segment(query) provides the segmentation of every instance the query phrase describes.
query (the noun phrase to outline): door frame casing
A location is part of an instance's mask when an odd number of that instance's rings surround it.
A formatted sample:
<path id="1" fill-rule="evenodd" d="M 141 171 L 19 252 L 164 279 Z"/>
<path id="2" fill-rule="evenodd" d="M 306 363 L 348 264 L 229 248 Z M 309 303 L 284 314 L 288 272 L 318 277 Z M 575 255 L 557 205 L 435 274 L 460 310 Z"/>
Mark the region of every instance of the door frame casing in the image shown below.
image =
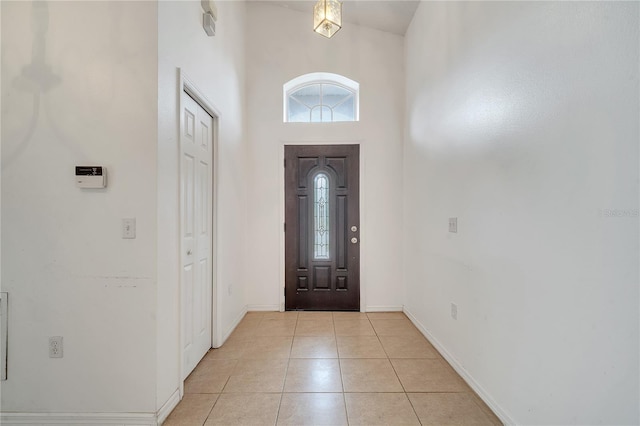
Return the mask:
<path id="1" fill-rule="evenodd" d="M 285 169 L 284 165 L 286 145 L 358 145 L 360 150 L 359 159 L 359 201 L 360 207 L 359 211 L 360 237 L 359 268 L 360 312 L 366 312 L 366 278 L 364 274 L 366 262 L 366 245 L 362 245 L 362 241 L 366 241 L 367 228 L 366 217 L 366 211 L 363 207 L 365 198 L 366 186 L 364 185 L 365 165 L 364 159 L 366 154 L 366 145 L 362 143 L 361 139 L 309 140 L 299 139 L 294 140 L 280 140 L 279 159 L 280 171 L 279 176 L 280 231 L 280 248 L 279 252 L 280 260 L 278 291 L 279 311 L 284 312 L 285 308 L 286 270 L 285 237 L 284 227 L 285 219 Z"/>
<path id="2" fill-rule="evenodd" d="M 218 275 L 218 234 L 217 230 L 218 206 L 218 145 L 220 112 L 214 105 L 198 88 L 182 69 L 178 68 L 178 76 L 179 80 L 177 97 L 178 109 L 178 137 L 176 146 L 178 166 L 178 177 L 180 181 L 182 171 L 180 153 L 180 140 L 183 130 L 182 112 L 184 107 L 182 96 L 183 92 L 187 94 L 201 106 L 212 118 L 213 125 L 212 132 L 213 142 L 211 163 L 212 167 L 212 178 L 211 187 L 212 195 L 211 246 L 211 289 L 211 337 L 212 347 L 219 347 L 221 343 L 219 340 L 222 335 L 220 316 L 222 311 L 218 305 L 218 294 L 217 283 L 220 282 Z M 180 290 L 179 295 L 179 349 L 180 389 L 180 397 L 184 396 L 183 365 L 183 357 L 184 337 L 182 331 L 182 272 L 179 285 Z M 182 248 L 181 223 L 182 219 L 181 212 L 182 192 L 181 185 L 178 185 L 178 240 L 179 244 L 176 254 L 176 260 L 180 266 L 179 270 L 182 270 L 181 259 Z"/>

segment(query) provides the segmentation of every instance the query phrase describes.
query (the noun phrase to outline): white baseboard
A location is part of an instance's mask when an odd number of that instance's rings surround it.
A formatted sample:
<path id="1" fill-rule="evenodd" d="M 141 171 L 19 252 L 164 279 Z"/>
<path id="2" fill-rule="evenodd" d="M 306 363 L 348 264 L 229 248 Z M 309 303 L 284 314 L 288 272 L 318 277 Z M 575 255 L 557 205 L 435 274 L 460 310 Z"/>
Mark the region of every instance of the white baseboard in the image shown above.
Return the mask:
<path id="1" fill-rule="evenodd" d="M 268 305 L 247 305 L 246 310 L 250 312 L 252 311 L 261 312 L 266 312 L 264 311 L 273 312 L 280 312 L 280 306 L 276 304 L 270 304 Z M 403 312 L 403 306 L 366 306 L 364 312 Z"/>
<path id="2" fill-rule="evenodd" d="M 280 308 L 278 304 L 275 304 L 271 305 L 247 305 L 247 311 L 276 311 L 276 312 L 280 311 Z"/>
<path id="3" fill-rule="evenodd" d="M 2 412 L 0 415 L 0 422 L 3 426 L 24 425 L 36 426 L 43 425 L 108 425 L 131 426 L 158 426 L 156 415 L 152 413 L 20 413 Z"/>
<path id="4" fill-rule="evenodd" d="M 238 325 L 242 319 L 243 319 L 247 312 L 247 306 L 245 306 L 240 312 L 229 329 L 223 334 L 222 339 L 219 346 L 214 347 L 218 348 L 224 344 L 228 338 Z"/>
<path id="5" fill-rule="evenodd" d="M 163 405 L 158 411 L 156 416 L 157 418 L 157 424 L 162 424 L 173 410 L 177 406 L 180 401 L 180 390 L 176 388 L 176 390 Z"/>
<path id="6" fill-rule="evenodd" d="M 496 403 L 488 393 L 470 374 L 455 357 L 450 354 L 446 349 L 412 313 L 404 306 L 403 311 L 406 315 L 425 337 L 443 357 L 487 405 L 505 425 L 515 425 L 516 423 L 510 415 Z"/>
<path id="7" fill-rule="evenodd" d="M 368 306 L 365 308 L 365 312 L 402 312 L 403 310 L 403 306 Z"/>

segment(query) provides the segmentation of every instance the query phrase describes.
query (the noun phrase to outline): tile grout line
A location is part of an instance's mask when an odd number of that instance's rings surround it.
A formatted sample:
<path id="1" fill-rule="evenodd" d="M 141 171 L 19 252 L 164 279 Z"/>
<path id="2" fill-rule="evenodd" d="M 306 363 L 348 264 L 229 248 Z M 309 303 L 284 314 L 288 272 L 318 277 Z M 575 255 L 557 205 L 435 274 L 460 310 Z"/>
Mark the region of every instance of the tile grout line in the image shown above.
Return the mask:
<path id="1" fill-rule="evenodd" d="M 202 426 L 204 426 L 211 415 L 212 412 L 215 407 L 218 403 L 230 379 L 238 364 L 239 360 L 240 359 L 235 359 L 236 362 L 231 372 L 227 378 L 224 385 L 222 387 L 217 395 L 216 399 L 214 403 L 209 411 L 206 416 Z"/>
<path id="2" fill-rule="evenodd" d="M 349 425 L 349 420 L 346 405 L 346 399 L 344 389 L 344 382 L 342 376 L 341 360 L 339 351 L 338 347 L 337 336 L 335 325 L 335 316 L 332 312 L 333 335 L 334 341 L 336 347 L 336 351 L 340 381 L 342 390 L 341 394 L 343 399 L 345 419 L 347 422 L 347 426 Z"/>
<path id="3" fill-rule="evenodd" d="M 405 391 L 405 396 L 406 396 L 413 410 L 414 414 L 415 414 L 417 419 L 421 426 L 423 424 L 422 421 L 418 415 L 412 400 L 409 398 L 407 393 Z"/>
<path id="4" fill-rule="evenodd" d="M 282 383 L 282 386 L 280 394 L 280 398 L 276 415 L 274 426 L 278 424 L 279 417 L 283 399 L 285 391 L 286 379 L 287 379 L 288 371 L 290 365 L 293 342 L 295 339 L 299 318 L 299 313 L 296 317 L 296 324 L 293 331 L 293 335 L 291 339 L 291 345 L 289 349 L 289 353 L 287 359 L 287 366 L 286 366 Z"/>
<path id="5" fill-rule="evenodd" d="M 380 344 L 383 348 L 389 362 L 390 363 L 398 381 L 402 387 L 405 396 L 410 404 L 415 416 L 418 421 L 421 426 L 423 421 L 421 421 L 413 404 L 407 393 L 405 386 L 401 380 L 398 374 L 394 365 L 391 361 L 391 359 L 387 351 L 382 343 L 380 339 L 380 335 L 378 333 L 374 328 L 377 337 Z"/>
<path id="6" fill-rule="evenodd" d="M 218 402 L 222 393 L 219 393 L 214 403 L 211 407 L 201 426 L 204 426 L 211 415 L 212 412 L 214 408 Z"/>
<path id="7" fill-rule="evenodd" d="M 283 392 L 280 393 L 280 398 L 276 415 L 274 423 L 274 426 L 276 426 L 278 423 L 280 412 L 282 402 L 283 398 L 284 392 Z M 283 383 L 283 391 L 284 391 L 284 381 Z M 286 378 L 286 372 L 285 374 L 285 380 Z"/>
<path id="8" fill-rule="evenodd" d="M 344 410 L 347 423 L 347 426 L 351 423 L 349 421 L 349 417 L 346 400 L 346 394 L 344 386 L 344 382 L 343 378 L 342 371 L 341 359 L 338 347 L 337 336 L 335 332 L 335 319 L 334 321 L 334 339 L 336 346 L 336 351 L 338 358 L 337 357 L 338 363 L 339 373 L 341 384 L 342 390 L 342 394 L 344 406 Z"/>

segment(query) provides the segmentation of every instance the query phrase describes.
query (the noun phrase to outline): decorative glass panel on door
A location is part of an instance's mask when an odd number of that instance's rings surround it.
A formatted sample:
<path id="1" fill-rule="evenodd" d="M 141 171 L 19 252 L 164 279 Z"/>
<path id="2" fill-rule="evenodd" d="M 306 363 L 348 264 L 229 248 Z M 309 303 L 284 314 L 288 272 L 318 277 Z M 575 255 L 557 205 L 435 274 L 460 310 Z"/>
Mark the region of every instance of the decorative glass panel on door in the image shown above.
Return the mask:
<path id="1" fill-rule="evenodd" d="M 319 173 L 314 179 L 314 219 L 313 223 L 314 229 L 314 259 L 321 260 L 323 259 L 330 260 L 330 240 L 329 236 L 330 226 L 329 203 L 329 178 L 327 174 L 323 173 Z"/>

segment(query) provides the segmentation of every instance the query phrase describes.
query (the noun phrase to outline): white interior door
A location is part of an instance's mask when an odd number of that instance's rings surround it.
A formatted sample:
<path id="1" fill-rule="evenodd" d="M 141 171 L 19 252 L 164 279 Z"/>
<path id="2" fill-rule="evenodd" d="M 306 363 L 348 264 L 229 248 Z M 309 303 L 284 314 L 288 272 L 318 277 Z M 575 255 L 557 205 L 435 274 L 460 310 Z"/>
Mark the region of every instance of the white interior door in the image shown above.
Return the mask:
<path id="1" fill-rule="evenodd" d="M 213 119 L 200 105 L 185 92 L 182 92 L 181 131 L 180 144 L 181 172 L 181 274 L 182 349 L 183 381 L 211 347 L 212 303 L 212 201 Z"/>

